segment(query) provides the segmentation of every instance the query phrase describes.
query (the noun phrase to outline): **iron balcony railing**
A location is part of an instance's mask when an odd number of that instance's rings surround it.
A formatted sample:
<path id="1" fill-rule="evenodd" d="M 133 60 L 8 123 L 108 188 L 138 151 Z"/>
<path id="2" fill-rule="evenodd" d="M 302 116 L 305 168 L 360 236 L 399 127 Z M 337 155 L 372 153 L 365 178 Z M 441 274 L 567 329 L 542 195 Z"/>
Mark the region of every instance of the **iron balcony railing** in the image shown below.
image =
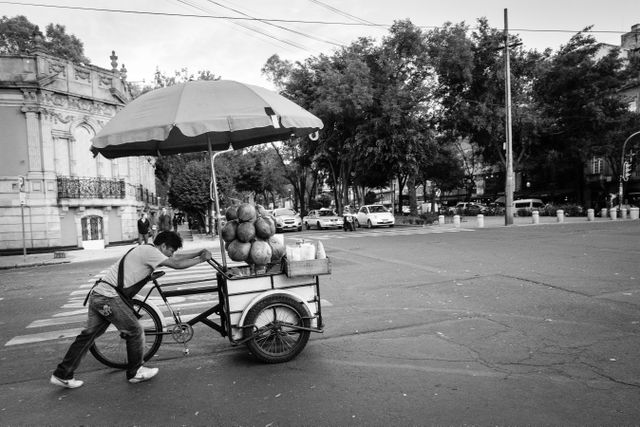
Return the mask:
<path id="1" fill-rule="evenodd" d="M 58 199 L 125 199 L 128 192 L 130 197 L 133 196 L 137 201 L 141 201 L 153 205 L 157 204 L 159 198 L 141 185 L 134 186 L 126 183 L 124 179 L 112 179 L 93 177 L 57 177 L 58 193 Z"/>
<path id="2" fill-rule="evenodd" d="M 122 179 L 91 178 L 69 177 L 58 177 L 57 181 L 58 187 L 58 199 L 69 198 L 80 198 L 84 199 L 95 198 L 117 198 L 122 199 L 126 198 L 125 181 Z"/>
<path id="3" fill-rule="evenodd" d="M 140 185 L 136 187 L 136 200 L 144 202 L 147 204 L 156 205 L 158 204 L 158 199 L 156 195 L 152 193 L 141 185 Z"/>

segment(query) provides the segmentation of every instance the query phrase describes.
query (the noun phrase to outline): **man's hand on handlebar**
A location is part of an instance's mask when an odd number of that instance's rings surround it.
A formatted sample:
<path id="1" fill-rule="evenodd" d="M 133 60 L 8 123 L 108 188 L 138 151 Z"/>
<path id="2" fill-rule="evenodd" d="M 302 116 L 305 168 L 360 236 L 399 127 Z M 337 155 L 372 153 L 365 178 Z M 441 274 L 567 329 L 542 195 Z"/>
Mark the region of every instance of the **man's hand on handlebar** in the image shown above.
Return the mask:
<path id="1" fill-rule="evenodd" d="M 202 249 L 204 250 L 200 251 L 199 256 L 201 262 L 204 262 L 209 260 L 212 259 L 212 255 L 210 251 L 206 249 Z"/>

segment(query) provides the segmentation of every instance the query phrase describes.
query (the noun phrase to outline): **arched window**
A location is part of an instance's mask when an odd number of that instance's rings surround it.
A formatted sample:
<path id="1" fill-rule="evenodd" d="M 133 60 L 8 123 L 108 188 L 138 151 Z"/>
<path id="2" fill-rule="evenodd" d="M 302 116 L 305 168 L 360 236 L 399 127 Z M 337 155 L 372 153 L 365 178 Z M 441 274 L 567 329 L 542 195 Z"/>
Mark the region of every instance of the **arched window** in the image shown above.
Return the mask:
<path id="1" fill-rule="evenodd" d="M 91 216 L 86 216 L 81 219 L 82 233 L 82 240 L 103 240 L 103 218 L 96 215 Z"/>
<path id="2" fill-rule="evenodd" d="M 91 138 L 95 135 L 92 129 L 85 125 L 80 125 L 74 129 L 73 133 L 74 137 L 73 148 L 73 158 L 75 165 L 75 176 L 82 177 L 94 177 L 98 176 L 97 163 L 90 150 L 91 144 Z"/>

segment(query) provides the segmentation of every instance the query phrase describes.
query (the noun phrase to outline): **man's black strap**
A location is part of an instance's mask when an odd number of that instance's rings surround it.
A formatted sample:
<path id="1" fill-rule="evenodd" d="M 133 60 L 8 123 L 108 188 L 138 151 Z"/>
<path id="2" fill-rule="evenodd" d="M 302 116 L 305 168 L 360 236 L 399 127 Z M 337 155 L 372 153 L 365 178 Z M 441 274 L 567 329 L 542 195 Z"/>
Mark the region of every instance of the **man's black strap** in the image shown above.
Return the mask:
<path id="1" fill-rule="evenodd" d="M 124 261 L 126 257 L 131 251 L 135 249 L 135 246 L 125 254 L 120 261 L 118 269 L 118 281 L 116 291 L 117 289 L 118 293 L 128 299 L 132 299 L 151 279 L 151 275 L 147 276 L 133 285 L 127 288 L 124 288 Z"/>

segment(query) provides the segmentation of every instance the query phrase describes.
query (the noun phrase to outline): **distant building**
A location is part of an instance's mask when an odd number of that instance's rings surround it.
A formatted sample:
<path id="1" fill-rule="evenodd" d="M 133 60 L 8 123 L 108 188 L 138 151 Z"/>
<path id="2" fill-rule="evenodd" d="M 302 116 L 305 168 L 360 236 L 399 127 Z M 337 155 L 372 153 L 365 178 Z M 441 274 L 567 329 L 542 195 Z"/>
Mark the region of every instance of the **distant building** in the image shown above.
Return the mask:
<path id="1" fill-rule="evenodd" d="M 84 247 L 93 248 L 115 242 L 132 240 L 137 237 L 136 222 L 142 209 L 157 209 L 153 158 L 137 157 L 108 160 L 101 156 L 93 157 L 90 151 L 91 139 L 131 98 L 126 82 L 126 69 L 117 70 L 117 56 L 112 55 L 112 71 L 90 65 L 78 65 L 37 50 L 31 54 L 0 56 L 0 175 L 0 252 L 23 248 L 23 223 L 26 248 Z"/>

